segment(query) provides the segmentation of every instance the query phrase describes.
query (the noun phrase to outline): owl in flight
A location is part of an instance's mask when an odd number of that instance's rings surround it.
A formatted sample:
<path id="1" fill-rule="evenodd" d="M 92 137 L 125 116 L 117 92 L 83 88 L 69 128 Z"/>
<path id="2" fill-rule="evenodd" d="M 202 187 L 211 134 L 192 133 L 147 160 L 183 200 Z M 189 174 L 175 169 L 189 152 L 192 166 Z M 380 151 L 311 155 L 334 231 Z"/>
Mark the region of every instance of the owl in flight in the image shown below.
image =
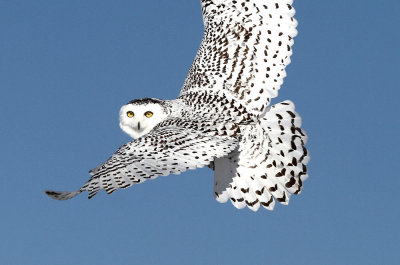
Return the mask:
<path id="1" fill-rule="evenodd" d="M 204 37 L 177 100 L 163 100 L 152 98 L 145 98 L 133 100 L 122 106 L 119 115 L 121 129 L 135 139 L 120 147 L 106 162 L 90 171 L 91 177 L 78 191 L 70 192 L 46 191 L 47 195 L 58 200 L 69 199 L 84 191 L 88 191 L 90 199 L 103 188 L 109 194 L 120 188 L 126 188 L 144 181 L 171 174 L 178 174 L 187 170 L 209 166 L 214 172 L 214 195 L 217 201 L 222 203 L 230 200 L 235 207 L 240 209 L 246 206 L 256 212 L 260 206 L 270 210 L 274 208 L 276 201 L 287 205 L 291 195 L 300 193 L 304 180 L 308 177 L 306 166 L 309 161 L 308 150 L 304 147 L 308 138 L 301 128 L 301 119 L 291 101 L 286 101 L 270 106 L 271 99 L 276 97 L 286 75 L 285 68 L 290 62 L 292 51 L 293 39 L 296 35 L 297 22 L 293 17 L 295 13 L 291 0 L 201 0 L 204 28 Z"/>

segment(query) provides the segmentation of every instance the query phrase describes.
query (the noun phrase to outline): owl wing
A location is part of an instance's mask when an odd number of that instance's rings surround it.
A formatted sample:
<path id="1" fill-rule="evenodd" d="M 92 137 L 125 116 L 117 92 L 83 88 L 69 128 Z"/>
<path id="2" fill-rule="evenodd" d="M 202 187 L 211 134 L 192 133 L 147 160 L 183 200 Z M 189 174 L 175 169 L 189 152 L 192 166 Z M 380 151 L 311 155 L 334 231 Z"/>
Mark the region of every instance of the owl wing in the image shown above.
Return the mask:
<path id="1" fill-rule="evenodd" d="M 104 163 L 91 171 L 92 176 L 78 191 L 70 192 L 45 191 L 47 195 L 58 200 L 64 200 L 69 199 L 84 191 L 88 191 L 90 198 L 97 194 L 102 188 L 109 194 L 120 188 L 126 188 L 135 184 L 141 183 L 148 179 L 153 179 L 159 176 L 165 176 L 172 173 L 178 174 L 189 169 L 199 168 L 209 164 L 216 158 L 221 157 L 226 155 L 236 148 L 238 141 L 234 138 L 223 136 L 216 136 L 212 133 L 207 134 L 188 128 L 170 125 L 166 127 L 158 127 L 151 132 L 141 137 L 122 146 Z"/>
<path id="2" fill-rule="evenodd" d="M 180 93 L 180 98 L 189 93 L 196 93 L 200 91 L 222 92 L 233 97 L 254 114 L 262 113 L 269 104 L 271 99 L 277 96 L 280 87 L 286 74 L 285 68 L 290 62 L 290 57 L 292 53 L 293 38 L 297 35 L 297 21 L 293 18 L 295 11 L 291 5 L 293 0 L 239 0 L 235 1 L 229 0 L 201 0 L 204 26 L 204 32 L 203 39 Z"/>

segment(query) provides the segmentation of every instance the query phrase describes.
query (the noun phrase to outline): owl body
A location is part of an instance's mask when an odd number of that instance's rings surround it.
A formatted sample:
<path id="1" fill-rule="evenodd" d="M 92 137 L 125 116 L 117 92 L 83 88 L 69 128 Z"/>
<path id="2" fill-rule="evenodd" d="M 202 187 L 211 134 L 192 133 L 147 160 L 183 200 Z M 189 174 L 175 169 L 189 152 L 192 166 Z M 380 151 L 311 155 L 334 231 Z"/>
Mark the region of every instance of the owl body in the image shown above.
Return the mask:
<path id="1" fill-rule="evenodd" d="M 292 194 L 299 194 L 307 177 L 308 152 L 305 146 L 308 137 L 301 128 L 301 119 L 290 100 L 270 106 L 270 100 L 276 96 L 286 74 L 285 69 L 290 62 L 292 51 L 293 39 L 296 35 L 297 22 L 293 17 L 295 12 L 291 0 L 201 0 L 204 25 L 204 33 L 202 42 L 179 95 L 175 100 L 163 100 L 152 98 L 145 98 L 133 100 L 121 107 L 119 115 L 121 129 L 134 139 L 121 147 L 104 163 L 90 171 L 91 177 L 78 191 L 72 192 L 45 191 L 50 197 L 60 200 L 69 199 L 84 191 L 89 192 L 89 199 L 103 189 L 109 194 L 120 188 L 126 188 L 144 181 L 171 174 L 178 174 L 187 170 L 208 166 L 214 171 L 214 195 L 217 201 L 224 202 L 230 200 L 235 207 L 240 209 L 247 207 L 256 212 L 261 206 L 272 211 L 276 202 L 287 205 Z"/>

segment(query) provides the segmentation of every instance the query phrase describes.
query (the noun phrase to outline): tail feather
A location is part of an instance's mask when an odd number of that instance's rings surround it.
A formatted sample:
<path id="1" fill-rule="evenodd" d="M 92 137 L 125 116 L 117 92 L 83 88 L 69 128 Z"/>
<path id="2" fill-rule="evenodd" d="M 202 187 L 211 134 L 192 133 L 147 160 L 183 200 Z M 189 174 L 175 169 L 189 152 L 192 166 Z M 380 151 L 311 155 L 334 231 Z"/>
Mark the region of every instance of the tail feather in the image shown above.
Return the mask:
<path id="1" fill-rule="evenodd" d="M 309 155 L 305 145 L 307 141 L 307 136 L 301 128 L 301 118 L 295 111 L 294 104 L 290 101 L 285 101 L 270 107 L 257 124 L 241 128 L 242 138 L 238 149 L 227 156 L 215 160 L 215 197 L 220 202 L 225 202 L 230 198 L 234 206 L 238 208 L 243 208 L 243 204 L 247 205 L 252 211 L 257 211 L 260 206 L 270 210 L 274 208 L 275 200 L 286 206 L 289 202 L 291 194 L 300 194 L 304 180 L 308 177 L 306 165 L 309 161 Z"/>

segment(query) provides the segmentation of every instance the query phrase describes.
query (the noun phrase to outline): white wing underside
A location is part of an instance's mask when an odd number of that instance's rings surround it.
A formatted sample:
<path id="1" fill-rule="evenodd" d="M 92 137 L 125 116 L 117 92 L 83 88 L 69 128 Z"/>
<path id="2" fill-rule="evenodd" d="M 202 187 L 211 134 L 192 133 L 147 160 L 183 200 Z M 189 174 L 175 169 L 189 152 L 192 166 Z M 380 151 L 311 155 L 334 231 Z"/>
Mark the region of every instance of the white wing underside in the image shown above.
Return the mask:
<path id="1" fill-rule="evenodd" d="M 290 62 L 292 51 L 293 39 L 297 33 L 297 21 L 293 18 L 295 11 L 290 0 L 252 0 L 248 1 L 242 0 L 237 1 L 227 0 L 201 0 L 204 25 L 204 36 L 196 56 L 187 76 L 180 94 L 181 97 L 186 93 L 206 90 L 215 93 L 223 93 L 227 96 L 233 98 L 246 107 L 248 111 L 256 115 L 263 113 L 270 102 L 270 98 L 275 98 L 286 74 L 285 68 Z"/>

